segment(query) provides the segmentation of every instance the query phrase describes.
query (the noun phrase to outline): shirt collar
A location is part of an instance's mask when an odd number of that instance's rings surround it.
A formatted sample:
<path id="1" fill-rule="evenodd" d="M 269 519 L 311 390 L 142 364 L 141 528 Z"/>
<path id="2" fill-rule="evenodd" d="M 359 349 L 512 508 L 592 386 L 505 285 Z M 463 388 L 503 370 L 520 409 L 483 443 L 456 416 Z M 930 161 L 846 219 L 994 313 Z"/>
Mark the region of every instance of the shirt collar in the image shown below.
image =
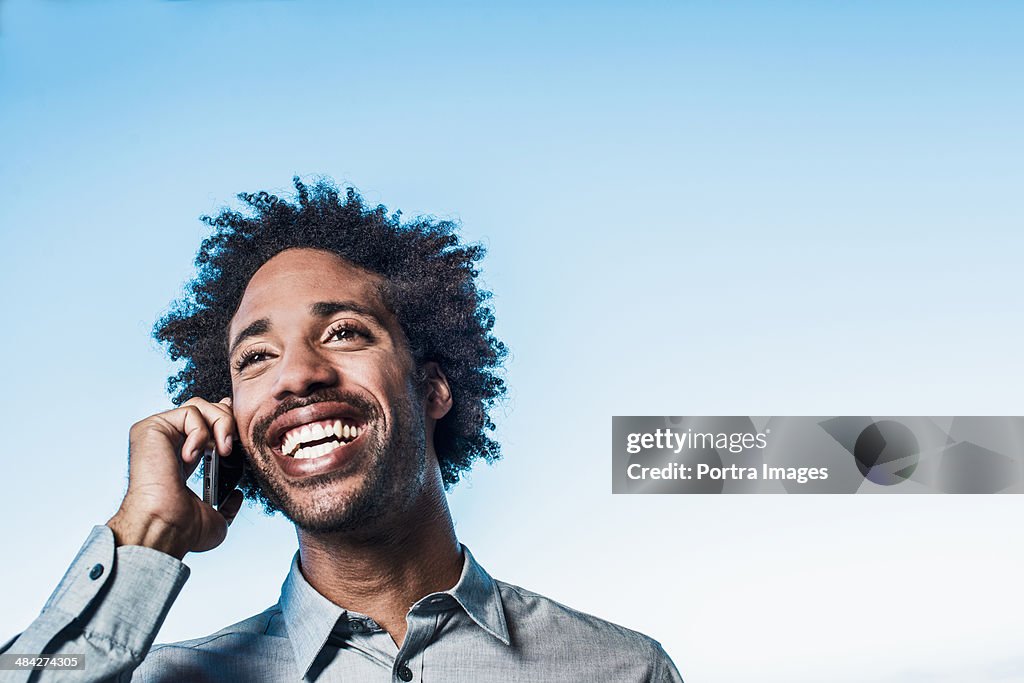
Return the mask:
<path id="1" fill-rule="evenodd" d="M 299 569 L 299 555 L 297 551 L 293 558 L 290 570 L 283 585 L 279 602 L 282 612 L 289 640 L 293 649 L 296 663 L 303 679 L 341 617 L 345 614 L 346 610 L 330 601 L 315 590 L 306 580 Z"/>
<path id="2" fill-rule="evenodd" d="M 279 603 L 298 667 L 304 678 L 338 622 L 348 611 L 319 594 L 308 582 L 299 570 L 299 556 L 296 551 L 289 572 L 284 582 Z M 433 595 L 450 594 L 467 613 L 474 623 L 506 645 L 511 644 L 498 585 L 476 561 L 468 549 L 460 544 L 463 554 L 463 567 L 459 580 L 453 588 Z"/>
<path id="3" fill-rule="evenodd" d="M 498 585 L 476 561 L 469 550 L 463 544 L 464 564 L 462 573 L 456 585 L 451 589 L 443 592 L 452 596 L 463 608 L 473 621 L 483 629 L 506 645 L 511 644 Z"/>

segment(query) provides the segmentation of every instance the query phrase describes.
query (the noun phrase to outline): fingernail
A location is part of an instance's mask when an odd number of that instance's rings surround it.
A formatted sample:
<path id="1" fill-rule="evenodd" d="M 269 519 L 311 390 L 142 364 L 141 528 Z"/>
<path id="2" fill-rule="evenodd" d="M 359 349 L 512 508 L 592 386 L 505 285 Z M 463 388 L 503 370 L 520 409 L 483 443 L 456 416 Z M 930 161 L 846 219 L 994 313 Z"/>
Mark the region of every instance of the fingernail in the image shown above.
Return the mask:
<path id="1" fill-rule="evenodd" d="M 230 454 L 232 450 L 233 444 L 233 436 L 228 435 L 226 439 L 226 454 Z"/>

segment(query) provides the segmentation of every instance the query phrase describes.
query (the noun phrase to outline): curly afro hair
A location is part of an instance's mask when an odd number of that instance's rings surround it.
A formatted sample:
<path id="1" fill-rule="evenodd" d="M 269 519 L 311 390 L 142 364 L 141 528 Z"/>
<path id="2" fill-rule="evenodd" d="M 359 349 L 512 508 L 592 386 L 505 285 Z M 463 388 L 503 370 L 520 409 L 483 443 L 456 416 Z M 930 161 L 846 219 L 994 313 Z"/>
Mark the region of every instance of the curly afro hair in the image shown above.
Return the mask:
<path id="1" fill-rule="evenodd" d="M 368 207 L 356 190 L 348 187 L 343 198 L 331 180 L 320 180 L 308 187 L 296 175 L 294 204 L 264 192 L 237 195 L 250 208 L 245 214 L 225 208 L 216 217 L 202 216 L 201 220 L 215 230 L 203 242 L 196 257 L 197 274 L 186 286 L 185 293 L 156 324 L 153 333 L 173 361 L 185 361 L 182 369 L 168 379 L 168 389 L 176 406 L 195 395 L 214 402 L 232 391 L 226 332 L 250 279 L 261 266 L 279 252 L 291 248 L 312 248 L 329 251 L 383 278 L 383 302 L 395 314 L 407 338 L 417 369 L 430 360 L 438 363 L 450 383 L 454 406 L 435 428 L 434 442 L 445 487 L 451 488 L 479 457 L 490 463 L 500 456 L 500 445 L 488 435 L 495 429 L 489 415 L 491 407 L 505 395 L 505 383 L 498 375 L 508 350 L 492 333 L 494 315 L 488 304 L 491 294 L 477 287 L 475 263 L 485 255 L 482 245 L 460 243 L 454 222 L 424 218 L 402 223 L 400 211 L 389 216 L 385 206 Z M 253 478 L 247 475 L 239 485 L 246 497 L 270 506 Z"/>

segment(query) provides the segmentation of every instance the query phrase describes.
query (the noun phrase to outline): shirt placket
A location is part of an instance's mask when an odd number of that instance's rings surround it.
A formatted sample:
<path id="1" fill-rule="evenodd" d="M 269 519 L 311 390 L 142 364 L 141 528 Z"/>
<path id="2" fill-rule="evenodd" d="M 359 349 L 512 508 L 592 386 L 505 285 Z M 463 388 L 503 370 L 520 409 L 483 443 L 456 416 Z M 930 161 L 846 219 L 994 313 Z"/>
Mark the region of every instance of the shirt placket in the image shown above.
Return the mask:
<path id="1" fill-rule="evenodd" d="M 424 674 L 423 657 L 424 651 L 433 638 L 437 623 L 437 616 L 435 612 L 414 607 L 407 617 L 408 628 L 406 636 L 395 660 L 392 670 L 392 683 L 409 683 L 426 681 Z"/>

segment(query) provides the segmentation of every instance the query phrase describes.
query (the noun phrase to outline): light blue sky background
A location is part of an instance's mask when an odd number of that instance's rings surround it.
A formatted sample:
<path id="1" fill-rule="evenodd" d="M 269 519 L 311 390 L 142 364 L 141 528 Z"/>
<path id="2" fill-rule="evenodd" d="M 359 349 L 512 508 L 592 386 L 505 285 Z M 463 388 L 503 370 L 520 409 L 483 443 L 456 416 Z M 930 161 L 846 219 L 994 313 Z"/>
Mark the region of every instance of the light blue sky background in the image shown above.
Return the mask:
<path id="1" fill-rule="evenodd" d="M 124 492 L 127 427 L 168 405 L 163 383 L 171 367 L 148 336 L 154 321 L 191 275 L 193 254 L 206 230 L 197 220 L 249 190 L 287 191 L 292 175 L 328 174 L 408 216 L 424 213 L 463 221 L 465 236 L 490 246 L 482 277 L 495 294 L 499 332 L 514 350 L 507 373 L 512 398 L 498 416 L 505 460 L 479 469 L 450 496 L 460 536 L 492 574 L 660 639 L 690 683 L 862 681 L 1024 681 L 1023 497 L 613 497 L 609 491 L 612 414 L 1021 414 L 1021 194 L 1024 147 L 1024 6 L 1018 3 L 933 2 L 523 3 L 500 7 L 474 3 L 154 2 L 4 2 L 0 3 L 0 278 L 5 324 L 0 335 L 0 400 L 7 468 L 3 497 L 0 640 L 31 622 L 92 525 L 108 520 Z M 222 549 L 186 559 L 194 571 L 159 640 L 200 636 L 273 604 L 296 542 L 288 523 L 246 508 Z"/>

